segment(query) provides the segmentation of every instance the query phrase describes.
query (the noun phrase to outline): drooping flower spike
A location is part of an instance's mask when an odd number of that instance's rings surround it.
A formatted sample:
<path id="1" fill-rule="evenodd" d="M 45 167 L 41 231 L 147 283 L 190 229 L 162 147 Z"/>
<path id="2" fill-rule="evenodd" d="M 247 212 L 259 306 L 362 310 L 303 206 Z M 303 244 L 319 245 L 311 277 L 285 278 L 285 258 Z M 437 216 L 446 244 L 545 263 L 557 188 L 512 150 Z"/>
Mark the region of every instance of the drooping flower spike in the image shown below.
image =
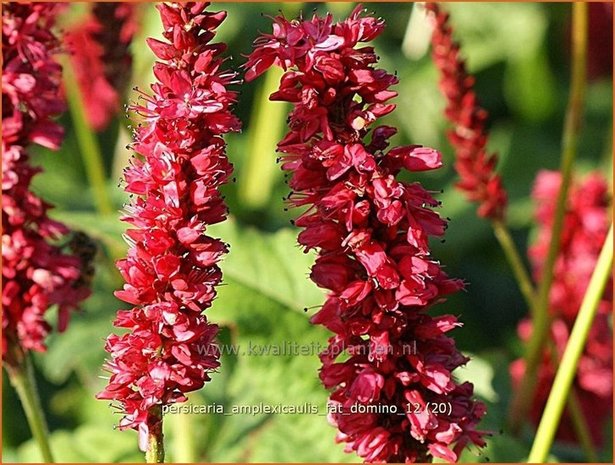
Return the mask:
<path id="1" fill-rule="evenodd" d="M 105 129 L 109 123 L 121 110 L 121 98 L 129 79 L 132 65 L 132 56 L 129 51 L 129 47 L 137 30 L 136 5 L 128 2 L 94 2 L 91 11 L 84 22 L 79 24 L 65 34 L 64 41 L 70 53 L 71 60 L 86 108 L 86 117 L 90 125 L 97 131 Z"/>
<path id="2" fill-rule="evenodd" d="M 36 144 L 54 150 L 58 150 L 63 138 L 63 128 L 53 120 L 64 110 L 64 102 L 60 93 L 61 68 L 54 58 L 60 44 L 52 31 L 57 13 L 57 5 L 50 3 L 36 3 L 32 4 L 8 3 L 2 7 L 2 51 L 3 57 L 2 104 L 2 276 L 3 280 L 2 301 L 2 358 L 10 365 L 18 366 L 25 351 L 46 351 L 45 339 L 51 329 L 45 314 L 54 305 L 58 305 L 58 331 L 66 330 L 70 313 L 90 294 L 87 275 L 91 266 L 92 253 L 85 254 L 73 253 L 70 249 L 74 244 L 65 225 L 50 219 L 47 214 L 51 206 L 31 190 L 32 178 L 43 170 L 31 166 L 28 150 L 31 145 Z"/>
<path id="3" fill-rule="evenodd" d="M 551 337 L 554 342 L 557 354 L 561 357 L 565 348 L 610 225 L 608 185 L 600 174 L 593 173 L 571 187 L 561 240 L 560 251 L 554 267 L 554 280 L 550 293 Z M 582 412 L 587 421 L 595 444 L 601 444 L 604 424 L 612 412 L 613 364 L 613 346 L 612 331 L 609 324 L 613 304 L 612 281 L 606 287 L 583 354 L 579 363 L 574 385 L 578 396 Z M 552 171 L 541 171 L 537 177 L 532 195 L 536 205 L 535 217 L 539 228 L 536 241 L 530 248 L 529 255 L 536 279 L 540 279 L 550 240 L 556 199 L 561 183 L 561 173 Z M 552 386 L 557 367 L 551 354 L 545 352 L 538 373 L 538 383 L 533 404 L 531 419 L 534 424 L 538 424 Z M 576 442 L 577 438 L 572 421 L 565 413 L 557 436 L 562 441 Z M 525 361 L 519 358 L 511 366 L 512 383 L 519 383 L 525 370 Z M 525 319 L 519 326 L 519 333 L 522 339 L 528 340 L 532 330 L 531 320 Z"/>
<path id="4" fill-rule="evenodd" d="M 460 56 L 460 45 L 454 41 L 452 28 L 449 23 L 449 16 L 437 3 L 427 3 L 426 8 L 433 15 L 434 29 L 432 36 L 432 54 L 434 62 L 440 73 L 440 89 L 446 100 L 445 116 L 453 126 L 448 133 L 448 138 L 455 151 L 455 168 L 460 178 L 457 187 L 464 192 L 468 199 L 479 204 L 478 212 L 479 216 L 500 221 L 505 215 L 508 199 L 500 177 L 496 172 L 497 156 L 487 152 L 488 133 L 485 126 L 488 118 L 488 112 L 479 105 L 474 88 L 474 78 L 466 72 L 465 63 Z"/>
<path id="5" fill-rule="evenodd" d="M 139 429 L 141 449 L 146 450 L 148 435 L 160 434 L 161 424 L 160 409 L 162 405 L 186 401 L 185 393 L 201 388 L 210 379 L 208 374 L 219 366 L 219 352 L 214 342 L 218 328 L 202 314 L 212 303 L 222 276 L 217 263 L 228 248 L 223 242 L 206 235 L 208 225 L 225 220 L 227 210 L 219 189 L 229 178 L 233 168 L 225 154 L 224 133 L 240 130 L 240 121 L 229 111 L 236 98 L 236 93 L 226 89 L 236 78 L 234 73 L 221 70 L 224 44 L 211 43 L 215 30 L 225 18 L 225 12 L 211 12 L 206 9 L 208 3 L 159 3 L 165 41 L 149 39 L 148 44 L 159 60 L 154 66 L 156 81 L 152 86 L 152 95 L 142 93 L 141 102 L 131 108 L 145 119 L 135 132 L 134 150 L 139 154 L 125 172 L 125 190 L 136 196 L 127 207 L 123 220 L 130 224 L 125 237 L 130 246 L 127 258 L 117 264 L 127 284 L 115 295 L 135 308 L 118 312 L 115 327 L 128 329 L 126 334 L 108 336 L 106 347 L 111 356 L 105 367 L 111 374 L 108 386 L 97 397 L 118 402 L 123 413 L 120 428 Z"/>
<path id="6" fill-rule="evenodd" d="M 377 119 L 393 111 L 395 76 L 375 67 L 377 60 L 373 47 L 359 44 L 372 41 L 384 29 L 384 21 L 364 14 L 358 6 L 347 20 L 335 24 L 331 15 L 290 21 L 280 16 L 274 18 L 273 33 L 260 35 L 245 66 L 247 80 L 255 79 L 273 64 L 284 69 L 279 88 L 270 99 L 290 102 L 294 106 L 289 119 L 290 131 L 278 145 L 285 170 L 291 172 L 289 203 L 305 210 L 295 223 L 302 228 L 298 241 L 306 250 L 316 249 L 319 254 L 310 276 L 318 286 L 328 290 L 326 302 L 311 320 L 333 331 L 328 350 L 321 354 L 320 380 L 332 391 L 330 420 L 339 429 L 337 440 L 368 462 L 424 462 L 436 457 L 454 462 L 467 445 L 485 446 L 482 432 L 475 429 L 486 408 L 472 398 L 473 385 L 456 382 L 451 371 L 467 362 L 447 333 L 460 324 L 454 316 L 431 317 L 426 310 L 463 286 L 461 281 L 449 278 L 430 254 L 428 238 L 445 234 L 446 222 L 432 210 L 439 203 L 418 183 L 407 183 L 396 179 L 401 170 L 422 171 L 441 167 L 441 156 L 436 150 L 416 145 L 388 149 L 389 140 L 397 131 L 391 126 L 373 126 Z M 354 411 L 353 406 L 371 407 L 372 412 Z"/>

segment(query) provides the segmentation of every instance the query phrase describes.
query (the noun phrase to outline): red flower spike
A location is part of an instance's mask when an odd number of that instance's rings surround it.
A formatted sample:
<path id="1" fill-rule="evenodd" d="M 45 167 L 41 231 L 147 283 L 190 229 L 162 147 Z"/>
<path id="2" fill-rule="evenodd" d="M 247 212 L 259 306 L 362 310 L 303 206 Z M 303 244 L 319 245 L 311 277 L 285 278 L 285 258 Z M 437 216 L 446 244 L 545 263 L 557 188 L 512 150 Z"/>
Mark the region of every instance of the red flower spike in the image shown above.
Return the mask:
<path id="1" fill-rule="evenodd" d="M 132 226 L 125 234 L 130 247 L 126 259 L 118 261 L 117 265 L 127 284 L 115 296 L 135 306 L 132 310 L 119 311 L 114 325 L 130 331 L 122 336 L 109 335 L 105 349 L 112 355 L 105 367 L 111 374 L 108 386 L 96 397 L 118 401 L 124 414 L 119 427 L 139 430 L 141 448 L 149 431 L 159 428 L 160 419 L 154 412 L 163 405 L 186 401 L 185 394 L 201 388 L 210 379 L 208 374 L 219 366 L 219 351 L 214 341 L 218 329 L 201 313 L 211 305 L 222 277 L 217 263 L 226 251 L 226 244 L 206 235 L 207 226 L 225 220 L 227 211 L 219 189 L 229 178 L 233 169 L 225 154 L 223 134 L 240 129 L 240 121 L 229 111 L 236 98 L 236 93 L 226 89 L 235 79 L 235 73 L 221 70 L 223 44 L 211 44 L 215 28 L 224 20 L 225 12 L 215 13 L 207 10 L 208 3 L 165 3 L 158 6 L 164 27 L 164 38 L 169 42 L 149 41 L 150 47 L 160 58 L 154 69 L 157 80 L 152 86 L 153 95 L 143 95 L 142 105 L 134 104 L 131 109 L 143 116 L 145 121 L 135 132 L 134 150 L 139 154 L 125 171 L 126 191 L 137 196 L 125 209 L 124 220 Z"/>
<path id="2" fill-rule="evenodd" d="M 6 3 L 2 9 L 2 52 L 3 56 L 2 105 L 2 271 L 3 280 L 2 301 L 2 358 L 10 365 L 19 364 L 18 351 L 46 351 L 45 339 L 51 328 L 45 318 L 46 310 L 55 305 L 59 307 L 58 332 L 66 329 L 70 314 L 89 293 L 86 267 L 91 267 L 92 253 L 80 254 L 77 234 L 70 240 L 68 227 L 49 218 L 46 212 L 52 207 L 31 191 L 31 179 L 42 170 L 31 165 L 28 149 L 31 144 L 38 144 L 50 149 L 58 149 L 63 139 L 63 130 L 53 119 L 65 109 L 60 90 L 61 68 L 53 58 L 60 45 L 51 30 L 55 22 L 57 7 L 50 3 Z"/>
<path id="3" fill-rule="evenodd" d="M 67 32 L 64 39 L 70 52 L 71 59 L 82 95 L 88 97 L 83 99 L 86 106 L 86 116 L 89 123 L 95 130 L 100 131 L 105 129 L 113 118 L 121 109 L 121 97 L 130 76 L 132 58 L 128 48 L 137 29 L 135 4 L 125 2 L 109 3 L 97 2 L 92 5 L 91 12 L 84 23 Z"/>
<path id="4" fill-rule="evenodd" d="M 468 200 L 479 204 L 478 212 L 479 216 L 494 220 L 500 220 L 505 216 L 508 199 L 500 177 L 495 171 L 497 160 L 496 154 L 487 154 L 486 147 L 488 136 L 485 126 L 488 118 L 488 112 L 479 105 L 473 88 L 474 78 L 466 72 L 465 63 L 460 57 L 460 44 L 454 41 L 448 13 L 442 11 L 437 3 L 426 3 L 426 9 L 433 14 L 434 28 L 432 36 L 432 55 L 434 62 L 440 73 L 440 89 L 446 100 L 445 115 L 454 128 L 448 133 L 448 138 L 455 151 L 456 160 L 455 167 L 460 178 L 457 188 L 464 192 Z"/>
<path id="5" fill-rule="evenodd" d="M 310 277 L 319 286 L 329 290 L 327 301 L 311 320 L 336 333 L 329 339 L 329 349 L 322 353 L 320 377 L 325 387 L 332 390 L 329 404 L 337 408 L 328 416 L 339 431 L 336 439 L 368 462 L 426 462 L 436 456 L 454 462 L 467 445 L 485 446 L 484 433 L 475 429 L 486 408 L 472 398 L 472 384 L 456 384 L 451 371 L 467 362 L 446 333 L 460 324 L 452 316 L 432 317 L 425 312 L 447 294 L 463 288 L 463 282 L 448 277 L 430 254 L 428 237 L 442 235 L 447 224 L 431 209 L 439 204 L 419 183 L 406 183 L 396 178 L 401 169 L 419 171 L 441 167 L 440 153 L 433 149 L 417 146 L 388 149 L 388 140 L 397 130 L 387 126 L 370 127 L 396 107 L 388 101 L 397 94 L 389 89 L 398 78 L 375 66 L 377 59 L 373 47 L 357 43 L 370 41 L 383 31 L 384 21 L 363 14 L 358 6 L 347 20 L 335 24 L 330 15 L 299 21 L 276 16 L 272 33 L 259 36 L 245 66 L 247 79 L 254 79 L 274 64 L 285 69 L 279 88 L 270 98 L 294 104 L 289 121 L 290 131 L 277 147 L 283 154 L 281 168 L 292 173 L 290 204 L 307 208 L 295 223 L 303 229 L 298 240 L 305 250 L 316 249 L 319 254 Z M 393 406 L 397 412 L 354 412 L 355 406 Z M 446 406 L 446 412 L 438 411 L 435 406 Z M 345 361 L 337 361 L 343 351 Z"/>
<path id="6" fill-rule="evenodd" d="M 550 294 L 550 311 L 553 319 L 551 333 L 558 356 L 562 356 L 610 225 L 608 185 L 599 173 L 592 173 L 581 182 L 571 186 L 561 239 L 560 250 L 554 269 L 554 280 Z M 588 341 L 581 358 L 574 384 L 584 416 L 587 420 L 594 443 L 601 444 L 604 423 L 612 411 L 613 365 L 613 340 L 609 322 L 613 301 L 611 278 L 600 301 L 598 313 L 592 327 Z M 561 184 L 561 173 L 554 171 L 543 171 L 538 174 L 532 194 L 536 205 L 535 217 L 539 227 L 536 242 L 530 247 L 529 256 L 536 278 L 540 278 L 551 238 L 551 229 L 555 208 L 555 200 Z M 552 385 L 556 370 L 550 353 L 545 353 L 539 371 L 539 379 L 532 410 L 532 422 L 538 424 Z M 577 438 L 571 419 L 565 414 L 557 434 L 558 439 L 576 443 Z M 514 383 L 519 383 L 525 370 L 524 360 L 518 359 L 511 366 L 511 373 Z M 526 319 L 519 324 L 519 336 L 527 341 L 531 333 L 531 321 Z"/>

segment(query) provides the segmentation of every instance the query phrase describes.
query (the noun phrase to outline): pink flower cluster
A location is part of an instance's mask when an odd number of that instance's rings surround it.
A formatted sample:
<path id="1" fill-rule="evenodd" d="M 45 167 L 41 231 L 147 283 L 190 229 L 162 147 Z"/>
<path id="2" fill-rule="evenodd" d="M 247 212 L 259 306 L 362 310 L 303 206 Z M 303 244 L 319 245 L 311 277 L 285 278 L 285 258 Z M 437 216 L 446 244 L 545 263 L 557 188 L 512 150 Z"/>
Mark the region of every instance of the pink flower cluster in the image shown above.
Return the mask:
<path id="1" fill-rule="evenodd" d="M 571 187 L 563 229 L 560 250 L 554 269 L 554 280 L 550 295 L 550 309 L 553 320 L 551 334 L 560 359 L 562 355 L 610 225 L 608 185 L 599 173 L 588 175 L 582 182 Z M 607 286 L 599 306 L 599 310 L 579 364 L 574 385 L 595 442 L 601 443 L 604 422 L 612 412 L 613 365 L 613 348 L 612 331 L 609 323 L 613 302 L 612 281 Z M 557 195 L 561 182 L 561 173 L 552 171 L 541 171 L 537 177 L 532 196 L 536 203 L 536 219 L 539 226 L 538 236 L 529 253 L 536 278 L 540 278 L 551 238 L 551 229 Z M 556 369 L 551 355 L 545 353 L 539 372 L 539 381 L 532 410 L 532 421 L 538 424 L 551 388 Z M 576 436 L 570 419 L 565 415 L 557 435 L 561 440 L 576 441 Z M 514 383 L 520 382 L 525 369 L 524 361 L 520 358 L 510 367 Z M 531 320 L 523 320 L 519 327 L 521 339 L 528 339 L 532 331 Z"/>
<path id="2" fill-rule="evenodd" d="M 331 15 L 298 21 L 275 17 L 272 34 L 264 34 L 255 41 L 255 47 L 246 64 L 246 79 L 253 79 L 275 64 L 285 69 L 279 89 L 270 99 L 291 102 L 294 107 L 289 119 L 290 131 L 277 147 L 283 154 L 283 169 L 292 173 L 290 204 L 306 208 L 295 224 L 302 228 L 298 241 L 306 250 L 317 249 L 318 256 L 310 277 L 319 286 L 329 291 L 325 304 L 311 319 L 335 333 L 329 340 L 329 349 L 321 354 L 322 368 L 319 375 L 326 388 L 332 389 L 330 404 L 337 410 L 329 417 L 339 430 L 337 440 L 368 462 L 425 462 L 436 456 L 454 462 L 469 443 L 484 447 L 483 433 L 475 429 L 486 408 L 472 398 L 473 385 L 456 382 L 451 371 L 467 362 L 446 333 L 460 325 L 454 316 L 433 317 L 425 312 L 446 295 L 464 287 L 461 281 L 448 278 L 429 252 L 429 237 L 443 235 L 447 224 L 431 209 L 439 204 L 419 183 L 405 183 L 396 178 L 401 170 L 420 171 L 441 167 L 440 155 L 436 150 L 416 145 L 387 149 L 396 128 L 385 126 L 370 127 L 377 119 L 392 112 L 396 106 L 389 101 L 398 94 L 389 88 L 398 82 L 396 77 L 374 66 L 377 60 L 373 47 L 357 44 L 372 41 L 385 28 L 382 20 L 364 15 L 358 6 L 347 20 L 334 24 Z M 372 413 L 358 412 L 358 406 L 370 406 Z M 416 353 L 407 349 L 416 344 Z"/>
<path id="3" fill-rule="evenodd" d="M 455 167 L 460 178 L 457 187 L 464 192 L 468 199 L 479 204 L 478 213 L 481 217 L 497 220 L 504 218 L 507 205 L 507 195 L 499 175 L 495 173 L 497 158 L 495 154 L 488 154 L 486 150 L 488 135 L 485 127 L 488 116 L 487 111 L 480 107 L 473 89 L 474 78 L 466 72 L 464 61 L 459 57 L 460 45 L 454 41 L 448 15 L 435 3 L 427 3 L 426 8 L 434 16 L 434 29 L 432 37 L 432 54 L 434 62 L 441 74 L 440 89 L 446 100 L 445 116 L 454 125 L 448 134 L 448 138 L 456 153 Z"/>
<path id="4" fill-rule="evenodd" d="M 133 59 L 128 49 L 137 28 L 135 5 L 127 2 L 117 2 L 113 3 L 97 2 L 92 5 L 91 12 L 85 21 L 66 33 L 64 40 L 71 54 L 71 60 L 86 108 L 86 116 L 90 125 L 97 131 L 105 129 L 114 116 L 121 110 L 121 97 L 129 78 Z"/>
<path id="5" fill-rule="evenodd" d="M 229 178 L 233 168 L 225 154 L 223 134 L 240 129 L 240 121 L 229 111 L 237 96 L 226 87 L 235 80 L 235 74 L 220 70 L 225 44 L 211 43 L 215 30 L 225 18 L 226 12 L 207 12 L 207 3 L 165 3 L 157 6 L 162 19 L 165 42 L 150 38 L 147 42 L 159 60 L 153 67 L 157 81 L 152 85 L 153 95 L 142 94 L 143 104 L 131 107 L 146 120 L 136 131 L 133 148 L 142 157 L 135 157 L 125 173 L 126 191 L 137 196 L 126 208 L 124 220 L 132 226 L 125 234 L 130 247 L 127 258 L 117 262 L 126 284 L 115 296 L 136 307 L 118 312 L 115 326 L 129 330 L 126 334 L 109 336 L 105 347 L 111 356 L 105 367 L 111 374 L 108 386 L 97 397 L 118 401 L 124 414 L 119 427 L 139 429 L 142 450 L 148 433 L 160 428 L 161 418 L 155 411 L 165 404 L 185 401 L 185 393 L 199 389 L 210 379 L 207 374 L 219 366 L 219 353 L 214 342 L 218 326 L 209 323 L 202 312 L 211 305 L 222 276 L 217 263 L 228 249 L 224 243 L 206 235 L 207 226 L 225 220 L 227 210 L 219 189 Z"/>
<path id="6" fill-rule="evenodd" d="M 17 364 L 18 351 L 46 351 L 45 339 L 51 328 L 45 318 L 48 308 L 58 305 L 58 330 L 63 331 L 68 323 L 70 311 L 89 295 L 87 284 L 81 277 L 84 264 L 79 256 L 64 252 L 62 242 L 67 243 L 69 230 L 66 226 L 50 219 L 47 215 L 50 205 L 33 193 L 30 186 L 32 178 L 42 170 L 31 165 L 27 147 L 34 143 L 50 149 L 58 149 L 63 139 L 63 129 L 52 119 L 64 110 L 64 103 L 60 96 L 61 68 L 53 58 L 58 46 L 58 41 L 51 31 L 56 17 L 56 7 L 49 3 L 20 4 L 7 2 L 2 9 L 2 166 L 2 275 L 3 279 L 2 300 L 2 357 L 8 364 Z"/>

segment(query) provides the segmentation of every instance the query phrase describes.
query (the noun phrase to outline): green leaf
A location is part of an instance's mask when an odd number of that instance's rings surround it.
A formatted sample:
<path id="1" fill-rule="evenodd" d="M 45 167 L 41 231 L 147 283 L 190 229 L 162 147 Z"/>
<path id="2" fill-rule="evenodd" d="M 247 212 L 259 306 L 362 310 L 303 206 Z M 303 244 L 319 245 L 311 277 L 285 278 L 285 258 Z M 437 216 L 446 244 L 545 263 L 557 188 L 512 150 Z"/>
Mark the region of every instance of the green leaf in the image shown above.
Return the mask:
<path id="1" fill-rule="evenodd" d="M 73 313 L 67 330 L 62 333 L 52 332 L 47 340 L 48 350 L 45 354 L 37 354 L 40 368 L 48 379 L 55 383 L 64 383 L 72 373 L 76 372 L 86 377 L 86 381 L 97 378 L 101 373 L 101 366 L 106 354 L 104 350 L 104 340 L 113 330 L 112 322 L 117 310 L 121 308 L 128 308 L 128 304 L 121 302 L 113 296 L 113 291 L 122 285 L 115 271 L 108 267 L 100 266 L 101 262 L 97 260 L 96 272 L 92 285 L 92 295 L 81 304 L 80 311 Z"/>
<path id="2" fill-rule="evenodd" d="M 474 383 L 474 390 L 475 394 L 488 401 L 493 403 L 498 401 L 498 395 L 492 386 L 494 375 L 493 367 L 485 360 L 473 355 L 466 353 L 465 355 L 470 357 L 470 361 L 465 366 L 461 367 L 455 371 L 456 378 L 461 382 L 468 381 Z"/>
<path id="3" fill-rule="evenodd" d="M 109 253 L 112 257 L 117 259 L 124 255 L 127 247 L 122 238 L 122 236 L 127 226 L 119 220 L 119 216 L 115 214 L 111 215 L 100 215 L 92 212 L 78 211 L 51 211 L 51 217 L 65 224 L 73 230 L 82 231 L 87 234 L 92 238 L 100 241 L 109 249 Z"/>
<path id="4" fill-rule="evenodd" d="M 253 228 L 242 226 L 236 222 L 230 220 L 208 228 L 208 234 L 218 237 L 232 245 L 229 253 L 221 263 L 225 281 L 231 280 L 271 299 L 289 309 L 301 311 L 305 308 L 322 304 L 324 300 L 323 293 L 308 278 L 310 268 L 314 261 L 314 254 L 310 253 L 306 254 L 301 251 L 296 241 L 296 231 L 286 228 L 271 234 L 261 232 Z"/>
<path id="5" fill-rule="evenodd" d="M 237 350 L 233 363 L 228 363 L 228 356 L 223 357 L 220 372 L 214 375 L 211 383 L 193 396 L 193 402 L 206 405 L 223 405 L 225 412 L 232 412 L 232 407 L 267 405 L 304 405 L 308 403 L 317 408 L 319 414 L 208 414 L 192 420 L 195 425 L 199 424 L 197 444 L 201 444 L 201 461 L 282 461 L 289 456 L 298 461 L 329 461 L 356 460 L 355 456 L 347 456 L 334 441 L 335 431 L 326 421 L 325 410 L 328 394 L 316 376 L 320 364 L 317 354 L 325 345 L 328 334 L 323 328 L 312 326 L 302 313 L 291 311 L 285 305 L 250 287 L 246 287 L 227 276 L 225 280 L 228 285 L 221 288 L 218 299 L 208 313 L 213 321 L 223 321 L 231 328 L 233 342 Z M 277 355 L 272 349 L 290 350 L 291 343 L 310 350 L 310 353 L 289 353 Z M 290 446 L 295 451 L 288 456 Z M 269 354 L 262 351 L 269 347 Z M 302 449 L 298 444 L 307 444 Z M 233 375 L 226 375 L 230 369 Z"/>
<path id="6" fill-rule="evenodd" d="M 557 108 L 557 84 L 549 65 L 547 57 L 547 52 L 543 47 L 533 55 L 521 60 L 509 60 L 504 80 L 504 86 L 506 98 L 512 109 L 528 122 L 539 123 L 546 121 Z"/>
<path id="7" fill-rule="evenodd" d="M 135 433 L 122 432 L 101 427 L 95 424 L 86 424 L 72 431 L 62 430 L 51 433 L 49 437 L 55 460 L 62 463 L 131 462 L 143 462 L 143 458 L 136 446 L 137 439 Z M 29 440 L 19 447 L 16 455 L 21 463 L 40 462 L 40 454 L 34 440 Z"/>
<path id="8" fill-rule="evenodd" d="M 485 68 L 499 61 L 515 59 L 523 59 L 534 54 L 543 41 L 547 26 L 547 19 L 543 6 L 531 3 L 522 3 L 518 4 L 508 3 L 488 4 L 490 3 L 473 4 L 471 8 L 467 4 L 448 3 L 444 6 L 451 15 L 450 22 L 453 28 L 456 39 L 461 41 L 464 58 L 468 59 L 470 73 Z"/>

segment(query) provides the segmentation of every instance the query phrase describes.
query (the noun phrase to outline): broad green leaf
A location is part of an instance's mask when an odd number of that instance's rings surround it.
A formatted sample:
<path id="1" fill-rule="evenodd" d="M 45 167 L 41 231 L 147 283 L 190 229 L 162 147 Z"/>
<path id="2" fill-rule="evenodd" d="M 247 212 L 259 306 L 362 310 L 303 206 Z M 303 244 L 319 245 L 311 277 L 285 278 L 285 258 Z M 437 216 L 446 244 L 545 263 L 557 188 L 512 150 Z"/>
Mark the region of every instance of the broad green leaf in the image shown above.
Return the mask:
<path id="1" fill-rule="evenodd" d="M 465 366 L 458 368 L 455 372 L 456 378 L 461 382 L 468 381 L 474 383 L 474 394 L 493 403 L 498 401 L 498 394 L 493 388 L 492 384 L 494 375 L 492 366 L 485 360 L 471 354 L 467 353 L 463 355 L 470 356 L 470 360 Z"/>
<path id="2" fill-rule="evenodd" d="M 223 357 L 220 373 L 214 375 L 211 384 L 193 397 L 193 402 L 223 405 L 225 412 L 231 412 L 233 407 L 267 405 L 303 405 L 307 402 L 318 409 L 318 414 L 299 415 L 289 414 L 267 414 L 203 415 L 191 420 L 202 432 L 202 461 L 273 461 L 284 460 L 290 446 L 271 447 L 272 442 L 279 441 L 294 445 L 293 460 L 302 461 L 320 460 L 327 461 L 354 460 L 353 456 L 347 457 L 334 442 L 335 430 L 328 425 L 325 415 L 327 393 L 317 378 L 317 371 L 320 363 L 317 354 L 319 347 L 324 347 L 328 334 L 325 330 L 311 325 L 304 314 L 291 311 L 284 305 L 253 289 L 244 287 L 227 277 L 227 286 L 222 287 L 214 306 L 208 311 L 212 320 L 225 322 L 231 329 L 238 353 L 233 364 L 226 363 L 229 357 Z M 274 350 L 291 351 L 291 344 L 310 349 L 312 353 L 298 354 L 275 355 Z M 316 450 L 311 445 L 303 450 L 296 445 L 305 442 L 306 436 L 320 439 L 320 445 Z M 230 378 L 224 375 L 229 368 L 234 372 Z M 221 382 L 226 387 L 222 391 L 216 386 Z"/>
<path id="3" fill-rule="evenodd" d="M 324 300 L 323 293 L 309 279 L 310 268 L 314 260 L 314 254 L 303 254 L 296 242 L 296 230 L 284 229 L 272 234 L 264 233 L 249 227 L 244 227 L 231 220 L 208 228 L 208 233 L 223 240 L 231 245 L 230 253 L 224 259 L 221 266 L 226 280 L 232 280 L 240 285 L 251 289 L 290 309 L 302 311 L 304 308 L 322 304 Z"/>
<path id="4" fill-rule="evenodd" d="M 128 304 L 121 302 L 113 296 L 113 290 L 121 285 L 117 275 L 112 274 L 108 267 L 100 266 L 103 264 L 97 261 L 97 270 L 93 283 L 93 295 L 82 303 L 80 311 L 73 313 L 67 330 L 63 333 L 52 332 L 47 340 L 48 350 L 45 354 L 38 355 L 39 366 L 47 378 L 55 383 L 64 383 L 72 373 L 76 372 L 87 379 L 96 377 L 102 374 L 101 366 L 106 354 L 104 350 L 104 340 L 113 330 L 112 321 L 117 310 L 121 308 L 129 308 Z"/>
<path id="5" fill-rule="evenodd" d="M 79 427 L 72 431 L 64 430 L 56 431 L 50 434 L 49 438 L 56 462 L 66 463 L 123 462 L 143 462 L 143 457 L 136 447 L 136 434 L 103 428 L 96 424 L 91 423 Z M 17 455 L 20 463 L 41 462 L 40 453 L 34 440 L 29 440 L 17 449 Z"/>
<path id="6" fill-rule="evenodd" d="M 538 124 L 547 120 L 557 108 L 557 85 L 547 59 L 547 51 L 541 48 L 533 55 L 521 60 L 509 60 L 504 81 L 504 87 L 507 100 L 512 109 L 520 114 L 527 121 Z"/>
<path id="7" fill-rule="evenodd" d="M 127 246 L 121 237 L 127 226 L 119 220 L 119 215 L 99 215 L 93 212 L 81 211 L 52 211 L 51 216 L 55 219 L 64 223 L 73 230 L 81 231 L 87 234 L 92 238 L 101 242 L 109 251 L 110 256 L 117 259 L 124 256 Z"/>
<path id="8" fill-rule="evenodd" d="M 454 31 L 455 39 L 462 43 L 463 55 L 468 61 L 469 68 L 471 72 L 482 69 L 498 61 L 506 60 L 522 59 L 533 55 L 544 39 L 547 26 L 547 20 L 543 5 L 531 3 L 499 3 L 495 4 L 483 3 L 447 3 L 443 5 L 451 15 L 450 22 Z"/>

